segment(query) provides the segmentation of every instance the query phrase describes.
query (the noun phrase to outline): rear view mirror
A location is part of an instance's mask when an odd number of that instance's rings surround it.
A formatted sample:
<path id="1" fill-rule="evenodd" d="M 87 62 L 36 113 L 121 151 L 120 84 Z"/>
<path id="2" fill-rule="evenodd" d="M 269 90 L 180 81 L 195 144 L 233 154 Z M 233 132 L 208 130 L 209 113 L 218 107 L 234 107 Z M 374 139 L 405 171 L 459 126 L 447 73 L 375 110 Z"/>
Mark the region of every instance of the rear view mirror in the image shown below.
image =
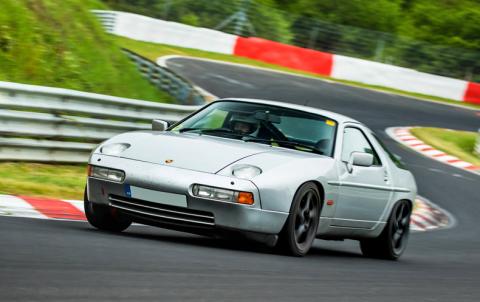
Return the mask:
<path id="1" fill-rule="evenodd" d="M 165 131 L 168 127 L 168 123 L 165 121 L 157 119 L 154 119 L 152 122 L 152 130 L 157 131 Z"/>
<path id="2" fill-rule="evenodd" d="M 254 118 L 261 121 L 267 121 L 273 123 L 277 123 L 277 124 L 281 122 L 280 116 L 273 114 L 268 111 L 264 112 L 262 111 L 258 111 L 254 113 Z"/>
<path id="3" fill-rule="evenodd" d="M 358 166 L 369 167 L 373 165 L 374 159 L 373 155 L 369 153 L 359 152 L 352 152 L 350 156 L 349 160 L 347 164 L 347 169 L 350 174 L 353 170 L 353 166 Z"/>

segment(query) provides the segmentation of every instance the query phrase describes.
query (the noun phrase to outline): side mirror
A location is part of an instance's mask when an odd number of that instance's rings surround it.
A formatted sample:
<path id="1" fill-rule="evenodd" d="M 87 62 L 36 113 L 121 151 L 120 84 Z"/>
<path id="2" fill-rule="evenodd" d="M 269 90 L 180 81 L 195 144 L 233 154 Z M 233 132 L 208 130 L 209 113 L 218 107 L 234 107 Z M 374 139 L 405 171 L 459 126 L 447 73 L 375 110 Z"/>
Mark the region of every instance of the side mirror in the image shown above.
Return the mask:
<path id="1" fill-rule="evenodd" d="M 157 131 L 165 131 L 168 127 L 168 123 L 165 121 L 157 119 L 154 119 L 152 122 L 152 130 Z"/>
<path id="2" fill-rule="evenodd" d="M 350 174 L 353 170 L 353 166 L 358 166 L 369 167 L 373 165 L 374 158 L 372 154 L 368 153 L 360 152 L 352 152 L 350 156 L 349 160 L 347 164 L 347 169 Z"/>

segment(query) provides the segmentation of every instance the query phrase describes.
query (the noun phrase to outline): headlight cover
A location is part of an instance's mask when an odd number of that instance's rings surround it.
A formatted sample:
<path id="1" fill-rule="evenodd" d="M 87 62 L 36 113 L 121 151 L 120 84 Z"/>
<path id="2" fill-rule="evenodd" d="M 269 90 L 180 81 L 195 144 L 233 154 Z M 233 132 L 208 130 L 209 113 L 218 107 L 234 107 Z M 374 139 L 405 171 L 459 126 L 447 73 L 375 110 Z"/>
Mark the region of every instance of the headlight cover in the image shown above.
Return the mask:
<path id="1" fill-rule="evenodd" d="M 251 165 L 241 164 L 243 165 L 236 165 L 232 167 L 232 175 L 238 178 L 245 179 L 250 179 L 262 173 L 262 170 L 258 167 Z"/>
<path id="2" fill-rule="evenodd" d="M 116 143 L 112 144 L 109 144 L 101 147 L 100 152 L 107 155 L 118 155 L 120 154 L 131 146 L 130 144 L 126 143 Z"/>

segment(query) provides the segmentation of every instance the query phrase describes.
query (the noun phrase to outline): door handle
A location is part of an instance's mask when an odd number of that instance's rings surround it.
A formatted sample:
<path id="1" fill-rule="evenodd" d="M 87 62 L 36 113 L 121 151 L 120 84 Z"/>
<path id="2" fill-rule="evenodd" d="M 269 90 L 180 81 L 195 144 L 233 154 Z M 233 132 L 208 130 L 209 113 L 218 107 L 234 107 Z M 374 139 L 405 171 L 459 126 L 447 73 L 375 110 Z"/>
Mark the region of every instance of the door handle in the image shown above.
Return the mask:
<path id="1" fill-rule="evenodd" d="M 389 181 L 389 176 L 387 170 L 384 170 L 384 181 L 387 182 Z"/>

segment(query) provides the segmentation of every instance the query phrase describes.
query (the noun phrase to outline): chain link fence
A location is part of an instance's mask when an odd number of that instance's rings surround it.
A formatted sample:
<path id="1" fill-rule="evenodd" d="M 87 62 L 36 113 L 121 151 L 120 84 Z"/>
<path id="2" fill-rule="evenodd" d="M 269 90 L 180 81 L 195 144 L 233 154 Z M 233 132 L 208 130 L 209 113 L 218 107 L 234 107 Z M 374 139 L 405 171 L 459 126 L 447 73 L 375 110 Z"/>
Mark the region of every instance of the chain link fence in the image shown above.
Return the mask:
<path id="1" fill-rule="evenodd" d="M 387 33 L 332 23 L 326 21 L 288 13 L 270 5 L 262 4 L 254 0 L 234 0 L 230 1 L 212 0 L 144 0 L 134 5 L 124 0 L 104 0 L 114 9 L 133 12 L 175 22 L 215 29 L 242 36 L 256 36 L 280 42 L 337 54 L 365 59 L 410 68 L 424 72 L 471 81 L 480 81 L 480 51 L 455 48 L 443 45 L 437 45 Z"/>

